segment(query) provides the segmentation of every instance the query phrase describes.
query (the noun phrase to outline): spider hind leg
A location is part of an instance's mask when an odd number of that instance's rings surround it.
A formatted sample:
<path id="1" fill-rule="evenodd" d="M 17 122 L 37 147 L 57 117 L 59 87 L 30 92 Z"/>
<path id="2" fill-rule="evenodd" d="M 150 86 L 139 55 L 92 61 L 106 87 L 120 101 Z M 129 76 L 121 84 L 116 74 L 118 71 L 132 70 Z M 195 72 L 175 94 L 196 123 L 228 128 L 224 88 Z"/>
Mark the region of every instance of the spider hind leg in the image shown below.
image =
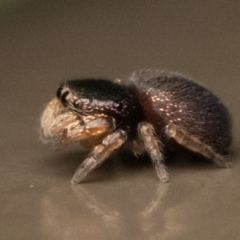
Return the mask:
<path id="1" fill-rule="evenodd" d="M 173 124 L 168 124 L 165 128 L 165 133 L 169 138 L 173 138 L 177 143 L 194 152 L 199 153 L 206 158 L 211 160 L 219 166 L 222 167 L 232 167 L 232 163 L 228 161 L 229 156 L 224 156 L 218 153 L 210 146 L 206 144 L 200 140 L 196 137 L 189 134 L 188 132 L 181 128 Z"/>

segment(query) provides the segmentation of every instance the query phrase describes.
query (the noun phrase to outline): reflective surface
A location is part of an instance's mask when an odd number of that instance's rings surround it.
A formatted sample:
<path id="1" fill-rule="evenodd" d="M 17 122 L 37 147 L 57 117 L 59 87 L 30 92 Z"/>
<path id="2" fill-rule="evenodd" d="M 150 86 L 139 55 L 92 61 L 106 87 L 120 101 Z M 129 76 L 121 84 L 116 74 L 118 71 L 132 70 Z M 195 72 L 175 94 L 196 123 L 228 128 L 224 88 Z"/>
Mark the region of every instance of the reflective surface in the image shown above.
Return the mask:
<path id="1" fill-rule="evenodd" d="M 91 1 L 73 1 L 69 3 L 57 1 L 24 1 L 17 3 L 0 5 L 1 93 L 1 145 L 0 172 L 1 179 L 0 196 L 0 239 L 144 239 L 175 239 L 239 239 L 240 205 L 239 183 L 240 179 L 239 150 L 239 116 L 240 36 L 240 5 L 238 1 L 212 1 L 204 4 L 186 0 L 183 5 L 177 1 L 164 2 L 160 1 L 126 1 L 119 3 Z M 75 170 L 88 152 L 81 152 L 77 145 L 58 151 L 52 151 L 51 146 L 42 145 L 38 138 L 39 117 L 45 105 L 54 95 L 59 82 L 69 78 L 94 77 L 124 78 L 136 69 L 146 67 L 162 68 L 182 72 L 193 77 L 220 97 L 232 112 L 234 141 L 232 147 L 234 169 L 221 169 L 210 163 L 193 156 L 177 155 L 167 158 L 167 164 L 171 182 L 164 184 L 159 182 L 146 155 L 138 159 L 130 153 L 122 152 L 113 156 L 97 170 L 90 174 L 82 185 L 70 185 L 70 180 Z"/>

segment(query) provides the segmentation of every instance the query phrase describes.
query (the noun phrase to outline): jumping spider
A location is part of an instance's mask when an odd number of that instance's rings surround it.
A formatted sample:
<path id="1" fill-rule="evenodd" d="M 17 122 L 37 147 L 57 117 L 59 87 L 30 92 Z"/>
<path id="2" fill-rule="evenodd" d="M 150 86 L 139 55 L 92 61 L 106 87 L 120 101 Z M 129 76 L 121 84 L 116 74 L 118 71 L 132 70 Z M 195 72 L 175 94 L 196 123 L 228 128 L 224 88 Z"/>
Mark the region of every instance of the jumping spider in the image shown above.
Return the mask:
<path id="1" fill-rule="evenodd" d="M 57 89 L 57 96 L 46 107 L 41 118 L 41 136 L 44 141 L 52 140 L 58 148 L 75 141 L 79 142 L 82 147 L 92 149 L 87 158 L 82 162 L 71 180 L 72 184 L 80 183 L 90 171 L 94 169 L 104 161 L 116 150 L 124 145 L 132 148 L 134 154 L 140 154 L 147 151 L 150 156 L 159 179 L 166 183 L 169 179 L 164 163 L 163 149 L 172 139 L 180 145 L 211 160 L 221 167 L 227 167 L 231 166 L 224 155 L 231 141 L 231 121 L 229 112 L 216 96 L 206 89 L 183 76 L 177 74 L 156 70 L 141 70 L 133 73 L 128 84 L 100 79 L 83 79 L 66 81 Z"/>

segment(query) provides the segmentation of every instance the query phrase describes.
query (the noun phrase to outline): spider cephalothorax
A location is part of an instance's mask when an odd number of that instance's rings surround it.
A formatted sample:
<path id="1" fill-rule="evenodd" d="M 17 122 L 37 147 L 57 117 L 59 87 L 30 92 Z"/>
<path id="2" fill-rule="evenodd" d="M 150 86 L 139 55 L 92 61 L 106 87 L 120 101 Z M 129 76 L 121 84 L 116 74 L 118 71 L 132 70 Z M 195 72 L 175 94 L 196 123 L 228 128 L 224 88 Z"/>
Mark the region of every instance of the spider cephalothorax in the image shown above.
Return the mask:
<path id="1" fill-rule="evenodd" d="M 111 153 L 119 148 L 124 144 L 132 147 L 133 151 L 137 154 L 147 151 L 151 157 L 159 179 L 164 182 L 168 182 L 168 176 L 164 164 L 163 148 L 170 138 L 175 140 L 178 144 L 211 160 L 223 167 L 227 167 L 231 165 L 222 154 L 226 152 L 231 140 L 231 121 L 227 108 L 208 90 L 188 79 L 179 75 L 155 70 L 146 70 L 133 73 L 126 85 L 108 80 L 84 79 L 67 81 L 61 85 L 57 91 L 57 96 L 46 106 L 41 119 L 41 135 L 43 140 L 53 140 L 57 147 L 76 141 L 83 147 L 92 149 L 91 154 L 85 159 L 76 172 L 72 179 L 72 183 L 78 183 L 92 170 L 103 162 Z"/>

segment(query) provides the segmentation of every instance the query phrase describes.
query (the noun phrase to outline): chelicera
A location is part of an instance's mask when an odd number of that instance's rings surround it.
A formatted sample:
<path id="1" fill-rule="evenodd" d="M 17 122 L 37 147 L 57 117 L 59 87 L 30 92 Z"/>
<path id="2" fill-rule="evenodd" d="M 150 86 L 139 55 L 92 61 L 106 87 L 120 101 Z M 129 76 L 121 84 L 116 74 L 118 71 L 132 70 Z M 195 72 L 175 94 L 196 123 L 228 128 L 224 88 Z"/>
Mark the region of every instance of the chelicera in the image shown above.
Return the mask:
<path id="1" fill-rule="evenodd" d="M 142 70 L 133 73 L 128 82 L 124 84 L 120 82 L 100 79 L 83 79 L 66 81 L 57 89 L 57 97 L 48 103 L 41 117 L 41 136 L 43 140 L 53 142 L 59 148 L 72 142 L 79 142 L 82 147 L 91 149 L 90 153 L 78 168 L 71 181 L 72 184 L 80 183 L 88 173 L 97 167 L 115 151 L 124 146 L 130 147 L 136 155 L 148 152 L 159 179 L 166 183 L 169 179 L 164 163 L 163 151 L 171 139 L 188 150 L 197 153 L 223 167 L 231 167 L 225 156 L 231 141 L 231 120 L 229 112 L 219 99 L 208 90 L 189 79 L 178 74 L 155 70 Z"/>

